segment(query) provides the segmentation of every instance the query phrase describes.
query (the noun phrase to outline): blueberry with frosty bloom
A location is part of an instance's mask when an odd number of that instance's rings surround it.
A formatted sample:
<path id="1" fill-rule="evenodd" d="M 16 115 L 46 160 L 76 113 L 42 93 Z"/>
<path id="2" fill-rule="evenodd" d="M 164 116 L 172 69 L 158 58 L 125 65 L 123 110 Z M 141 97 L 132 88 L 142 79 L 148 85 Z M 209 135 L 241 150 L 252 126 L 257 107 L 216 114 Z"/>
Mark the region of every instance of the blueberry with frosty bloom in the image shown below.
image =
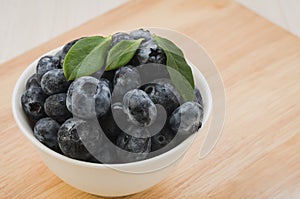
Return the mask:
<path id="1" fill-rule="evenodd" d="M 28 89 L 24 92 L 24 93 L 21 98 L 21 101 L 22 107 L 25 113 L 31 120 L 36 121 L 46 116 L 44 109 L 44 102 L 47 96 L 42 90 L 40 87 L 33 87 Z"/>
<path id="2" fill-rule="evenodd" d="M 28 89 L 34 87 L 40 87 L 39 83 L 37 79 L 37 75 L 35 74 L 34 74 L 27 80 L 26 85 L 26 89 Z"/>
<path id="3" fill-rule="evenodd" d="M 101 133 L 99 130 L 99 123 L 92 121 L 88 121 L 76 118 L 70 118 L 64 122 L 61 126 L 58 131 L 58 143 L 60 148 L 64 155 L 75 159 L 82 160 L 91 160 L 92 154 L 96 152 L 97 148 L 101 147 Z"/>
<path id="4" fill-rule="evenodd" d="M 201 105 L 195 102 L 186 102 L 177 108 L 171 115 L 169 120 L 169 124 L 172 130 L 180 135 L 190 135 L 196 132 L 202 125 L 203 113 L 203 109 Z"/>
<path id="5" fill-rule="evenodd" d="M 139 72 L 134 68 L 131 66 L 126 66 L 119 68 L 116 72 L 114 78 L 113 100 L 114 102 L 118 101 L 122 101 L 123 97 L 127 92 L 140 86 L 142 81 L 141 80 Z"/>
<path id="6" fill-rule="evenodd" d="M 107 82 L 89 76 L 85 76 L 77 79 L 71 84 L 68 90 L 67 95 L 66 104 L 69 111 L 73 113 L 77 117 L 85 119 L 88 118 L 100 117 L 104 115 L 109 109 L 111 101 L 111 95 L 109 87 L 107 86 Z"/>
<path id="7" fill-rule="evenodd" d="M 129 34 L 133 39 L 137 40 L 143 38 L 144 40 L 143 42 L 151 40 L 153 40 L 153 37 L 151 33 L 149 32 L 151 31 L 140 29 L 136 30 L 135 30 L 129 33 L 131 34 Z"/>
<path id="8" fill-rule="evenodd" d="M 66 106 L 66 93 L 58 93 L 60 94 L 55 94 L 48 97 L 45 101 L 44 105 L 44 109 L 47 115 L 60 123 L 62 123 L 72 116 L 72 115 L 68 110 Z"/>
<path id="9" fill-rule="evenodd" d="M 155 105 L 144 91 L 138 89 L 134 89 L 132 90 L 127 92 L 124 97 L 123 100 L 123 105 L 124 111 L 128 116 L 128 117 L 132 123 L 141 126 L 149 126 L 155 122 L 157 115 L 157 110 Z"/>
<path id="10" fill-rule="evenodd" d="M 36 67 L 36 73 L 38 82 L 40 83 L 41 80 L 43 75 L 47 72 L 54 69 L 59 69 L 60 67 L 60 62 L 59 58 L 55 56 L 48 55 L 43 57 L 38 61 L 38 63 Z"/>
<path id="11" fill-rule="evenodd" d="M 163 106 L 166 111 L 168 116 L 180 105 L 179 103 L 179 99 L 177 99 L 176 94 L 170 88 L 163 84 L 154 83 L 150 83 L 142 86 L 141 89 L 147 93 L 149 97 L 153 102 L 155 104 L 159 104 Z"/>
<path id="12" fill-rule="evenodd" d="M 55 70 L 51 70 L 44 74 L 41 80 L 41 87 L 46 94 L 50 95 L 54 94 L 67 92 L 69 86 L 71 82 L 66 79 L 64 75 L 64 73 L 62 69 L 53 69 Z"/>
<path id="13" fill-rule="evenodd" d="M 40 119 L 36 124 L 35 124 L 33 133 L 36 138 L 42 143 L 48 147 L 55 151 L 60 152 L 59 146 L 58 145 L 57 136 L 60 126 L 56 121 L 49 117 L 48 117 Z"/>
<path id="14" fill-rule="evenodd" d="M 119 32 L 112 35 L 112 41 L 111 46 L 114 46 L 118 43 L 125 40 L 133 40 L 133 38 L 128 34 L 123 32 Z"/>
<path id="15" fill-rule="evenodd" d="M 142 138 L 134 137 L 125 133 L 123 133 L 118 136 L 116 143 L 117 146 L 123 150 L 117 150 L 118 157 L 120 162 L 132 162 L 145 159 L 150 152 L 151 150 L 151 139 L 149 138 Z"/>

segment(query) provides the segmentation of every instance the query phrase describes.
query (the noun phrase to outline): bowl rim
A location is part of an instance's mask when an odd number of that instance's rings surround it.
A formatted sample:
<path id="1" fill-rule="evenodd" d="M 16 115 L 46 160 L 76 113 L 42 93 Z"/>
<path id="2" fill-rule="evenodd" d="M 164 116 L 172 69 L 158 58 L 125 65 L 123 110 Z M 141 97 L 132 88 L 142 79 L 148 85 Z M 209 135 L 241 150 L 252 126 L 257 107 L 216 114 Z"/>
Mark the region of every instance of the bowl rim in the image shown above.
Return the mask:
<path id="1" fill-rule="evenodd" d="M 175 147 L 163 153 L 145 160 L 127 163 L 109 164 L 103 164 L 87 162 L 70 158 L 54 151 L 43 144 L 36 139 L 33 134 L 32 130 L 28 131 L 24 125 L 24 121 L 28 124 L 27 119 L 23 117 L 20 111 L 23 111 L 21 107 L 20 100 L 17 96 L 21 96 L 19 92 L 24 92 L 24 85 L 28 78 L 33 74 L 32 71 L 35 66 L 40 58 L 47 55 L 54 55 L 63 48 L 63 45 L 42 55 L 36 59 L 30 64 L 26 68 L 20 76 L 17 81 L 14 87 L 12 97 L 12 110 L 14 118 L 18 126 L 21 131 L 30 142 L 36 147 L 48 155 L 55 157 L 62 161 L 67 162 L 74 165 L 86 167 L 91 168 L 103 169 L 112 168 L 118 169 L 119 168 L 130 168 L 139 167 L 153 163 L 170 155 L 180 150 L 185 147 L 185 151 L 191 146 L 186 146 L 187 143 L 191 142 L 192 145 L 192 140 L 207 124 L 212 111 L 212 96 L 210 88 L 206 79 L 197 67 L 187 60 L 188 63 L 191 67 L 194 78 L 197 74 L 204 84 L 203 86 L 208 97 L 205 102 L 205 110 L 203 119 L 202 126 L 198 131 L 190 136 L 181 143 Z M 183 151 L 178 158 L 178 159 L 186 153 Z M 207 53 L 205 54 L 211 59 Z M 202 49 L 204 48 L 200 46 Z"/>

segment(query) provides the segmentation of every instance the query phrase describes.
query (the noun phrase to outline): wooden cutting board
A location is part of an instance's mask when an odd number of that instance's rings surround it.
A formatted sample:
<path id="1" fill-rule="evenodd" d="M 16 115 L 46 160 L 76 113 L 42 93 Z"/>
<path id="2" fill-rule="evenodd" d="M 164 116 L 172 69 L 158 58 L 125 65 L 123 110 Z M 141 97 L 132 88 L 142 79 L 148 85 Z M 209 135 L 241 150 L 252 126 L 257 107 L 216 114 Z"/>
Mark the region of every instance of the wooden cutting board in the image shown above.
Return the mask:
<path id="1" fill-rule="evenodd" d="M 11 108 L 11 97 L 13 87 L 17 79 L 27 65 L 42 54 L 71 40 L 85 35 L 98 34 L 106 35 L 117 31 L 134 29 L 138 27 L 167 27 L 181 32 L 191 37 L 204 46 L 216 63 L 224 81 L 227 99 L 225 125 L 220 140 L 210 155 L 201 161 L 197 157 L 202 137 L 196 141 L 183 160 L 167 179 L 150 189 L 127 198 L 275 198 L 300 198 L 300 44 L 300 39 L 274 25 L 231 0 L 134 0 L 104 15 L 98 17 L 32 50 L 5 63 L 0 66 L 0 86 L 1 90 L 0 105 L 0 198 L 98 198 L 92 195 L 82 192 L 71 187 L 52 174 L 42 162 L 33 146 L 21 133 L 13 118 Z"/>

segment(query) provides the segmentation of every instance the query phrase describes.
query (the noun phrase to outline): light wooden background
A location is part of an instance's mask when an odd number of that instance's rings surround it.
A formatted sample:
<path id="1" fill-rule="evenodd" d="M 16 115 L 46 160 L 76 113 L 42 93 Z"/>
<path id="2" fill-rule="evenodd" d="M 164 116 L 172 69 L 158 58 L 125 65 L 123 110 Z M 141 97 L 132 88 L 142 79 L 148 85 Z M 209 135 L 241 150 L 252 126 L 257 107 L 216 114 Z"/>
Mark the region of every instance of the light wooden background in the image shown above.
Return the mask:
<path id="1" fill-rule="evenodd" d="M 264 198 L 300 198 L 300 80 L 300 39 L 250 11 L 234 1 L 228 0 L 154 0 L 148 1 L 134 0 L 48 42 L 10 61 L 0 65 L 0 86 L 1 90 L 0 105 L 0 198 L 98 198 L 91 195 L 72 188 L 53 175 L 42 162 L 33 146 L 24 137 L 16 125 L 11 112 L 11 96 L 13 87 L 18 77 L 30 62 L 42 54 L 72 39 L 87 35 L 99 33 L 105 35 L 116 31 L 133 29 L 138 27 L 157 26 L 171 28 L 186 34 L 204 46 L 216 63 L 223 78 L 227 98 L 226 105 L 226 116 L 224 130 L 217 145 L 209 156 L 202 160 L 197 159 L 199 149 L 203 136 L 200 136 L 179 165 L 168 177 L 159 184 L 146 191 L 126 198 L 235 198 Z"/>

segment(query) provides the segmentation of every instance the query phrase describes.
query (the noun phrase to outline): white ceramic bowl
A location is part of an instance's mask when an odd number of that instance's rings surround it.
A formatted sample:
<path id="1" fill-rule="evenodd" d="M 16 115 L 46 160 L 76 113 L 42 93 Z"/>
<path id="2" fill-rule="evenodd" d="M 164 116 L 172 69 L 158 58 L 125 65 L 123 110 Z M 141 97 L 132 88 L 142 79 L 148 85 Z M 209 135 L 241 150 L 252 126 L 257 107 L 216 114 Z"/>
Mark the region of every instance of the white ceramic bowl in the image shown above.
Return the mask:
<path id="1" fill-rule="evenodd" d="M 48 148 L 37 140 L 34 136 L 31 128 L 22 109 L 20 100 L 25 88 L 25 84 L 27 80 L 34 72 L 39 58 L 27 67 L 27 68 L 19 78 L 15 86 L 12 98 L 12 108 L 15 119 L 21 131 L 37 149 L 41 157 L 52 172 L 68 184 L 83 191 L 102 196 L 123 196 L 139 192 L 149 188 L 158 183 L 168 175 L 172 169 L 180 159 L 194 139 L 193 135 L 176 147 L 165 153 L 150 159 L 132 163 L 108 165 L 99 164 L 80 161 L 63 156 Z M 210 90 L 205 79 L 198 69 L 191 64 L 196 86 L 200 89 L 204 102 L 204 114 L 203 127 L 197 132 L 199 133 L 204 127 L 207 122 L 211 112 L 212 106 L 212 99 Z M 46 54 L 49 55 L 53 55 L 62 48 L 58 48 Z"/>

